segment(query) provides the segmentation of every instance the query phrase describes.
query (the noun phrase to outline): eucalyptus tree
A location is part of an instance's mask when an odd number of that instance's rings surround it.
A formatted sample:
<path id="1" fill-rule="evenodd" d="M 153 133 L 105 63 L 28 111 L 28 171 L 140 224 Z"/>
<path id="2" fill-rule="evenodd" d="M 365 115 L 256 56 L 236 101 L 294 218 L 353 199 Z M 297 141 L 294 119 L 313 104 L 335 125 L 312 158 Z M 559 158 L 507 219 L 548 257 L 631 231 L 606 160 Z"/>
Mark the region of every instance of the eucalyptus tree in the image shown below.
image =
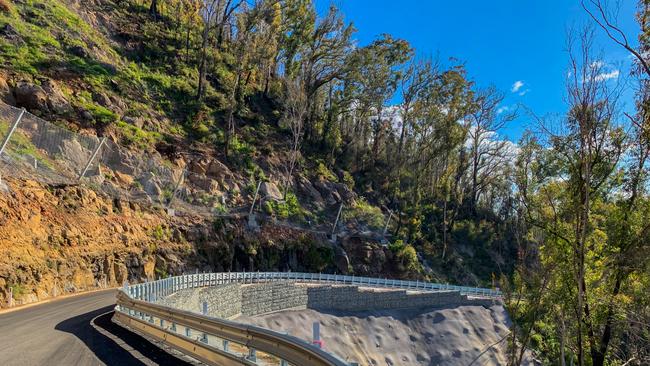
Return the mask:
<path id="1" fill-rule="evenodd" d="M 385 34 L 367 46 L 356 49 L 352 55 L 350 60 L 352 67 L 351 77 L 356 86 L 360 91 L 358 103 L 360 113 L 355 130 L 361 146 L 372 143 L 369 151 L 371 166 L 374 170 L 386 134 L 390 128 L 390 123 L 383 118 L 384 107 L 394 94 L 397 88 L 401 76 L 400 67 L 412 57 L 413 50 L 406 41 L 394 38 L 389 35 Z M 361 160 L 362 156 L 357 156 L 357 161 Z M 372 123 L 367 123 L 370 118 Z"/>
<path id="2" fill-rule="evenodd" d="M 468 133 L 468 140 L 470 159 L 470 187 L 469 200 L 471 209 L 475 212 L 481 195 L 491 184 L 496 182 L 502 175 L 503 169 L 507 165 L 508 155 L 515 153 L 508 150 L 510 144 L 505 140 L 499 140 L 494 138 L 505 125 L 516 118 L 516 111 L 504 110 L 502 104 L 504 96 L 493 87 L 476 92 L 473 110 L 467 118 L 469 124 Z"/>

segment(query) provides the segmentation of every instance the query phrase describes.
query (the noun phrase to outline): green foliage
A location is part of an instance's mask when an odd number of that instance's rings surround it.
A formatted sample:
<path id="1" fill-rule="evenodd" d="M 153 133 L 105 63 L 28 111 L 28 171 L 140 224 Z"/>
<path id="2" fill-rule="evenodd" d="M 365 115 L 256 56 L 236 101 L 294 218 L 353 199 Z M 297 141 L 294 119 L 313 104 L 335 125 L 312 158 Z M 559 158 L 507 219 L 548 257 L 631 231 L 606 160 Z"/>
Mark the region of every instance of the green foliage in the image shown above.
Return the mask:
<path id="1" fill-rule="evenodd" d="M 305 217 L 305 212 L 300 205 L 296 195 L 292 192 L 288 192 L 284 201 L 267 201 L 264 206 L 265 211 L 270 214 L 274 214 L 282 219 L 286 219 L 290 218 L 296 220 L 302 221 Z"/>
<path id="2" fill-rule="evenodd" d="M 405 247 L 405 243 L 400 239 L 399 239 L 394 242 L 389 244 L 389 250 L 394 253 L 396 254 L 402 251 Z"/>
<path id="3" fill-rule="evenodd" d="M 342 215 L 343 220 L 346 221 L 356 220 L 365 224 L 374 229 L 378 230 L 383 229 L 383 225 L 385 224 L 385 218 L 380 208 L 376 207 L 372 205 L 362 198 L 358 198 L 350 208 L 344 208 Z"/>
<path id="4" fill-rule="evenodd" d="M 305 264 L 308 269 L 313 272 L 321 272 L 334 263 L 334 251 L 331 247 L 319 246 L 311 245 L 306 255 Z"/>
<path id="5" fill-rule="evenodd" d="M 415 248 L 411 245 L 406 245 L 402 240 L 398 240 L 393 243 L 389 244 L 389 248 L 395 255 L 403 270 L 409 273 L 417 273 L 421 272 L 421 265 L 419 262 Z"/>
<path id="6" fill-rule="evenodd" d="M 355 182 L 353 176 L 347 171 L 343 171 L 343 175 L 342 180 L 345 185 L 351 190 L 353 190 L 355 186 Z"/>
<path id="7" fill-rule="evenodd" d="M 315 175 L 320 178 L 322 177 L 323 178 L 329 181 L 334 182 L 338 181 L 337 177 L 336 176 L 332 171 L 328 169 L 322 161 L 318 161 L 317 165 L 315 169 Z"/>
<path id="8" fill-rule="evenodd" d="M 13 296 L 15 299 L 19 299 L 23 297 L 24 295 L 28 293 L 28 291 L 26 287 L 22 284 L 13 284 L 9 286 L 11 288 Z"/>
<path id="9" fill-rule="evenodd" d="M 152 229 L 151 234 L 152 238 L 156 239 L 157 240 L 165 240 L 171 237 L 171 229 L 162 226 L 162 225 L 158 225 Z"/>

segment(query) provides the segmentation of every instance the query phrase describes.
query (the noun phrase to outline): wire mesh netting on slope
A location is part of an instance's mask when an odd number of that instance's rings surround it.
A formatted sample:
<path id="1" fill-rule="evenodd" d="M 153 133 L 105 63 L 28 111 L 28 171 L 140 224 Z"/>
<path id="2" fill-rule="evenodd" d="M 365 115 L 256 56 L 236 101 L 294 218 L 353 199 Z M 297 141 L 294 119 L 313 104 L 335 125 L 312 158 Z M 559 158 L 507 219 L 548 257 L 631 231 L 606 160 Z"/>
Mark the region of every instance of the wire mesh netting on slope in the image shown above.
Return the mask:
<path id="1" fill-rule="evenodd" d="M 174 209 L 196 213 L 210 214 L 221 199 L 198 187 L 183 187 L 181 183 L 185 174 L 184 170 L 174 166 L 156 153 L 142 153 L 134 152 L 109 140 L 74 132 L 44 120 L 20 109 L 0 103 L 0 137 L 2 142 L 13 131 L 0 158 L 0 169 L 2 174 L 24 179 L 30 179 L 53 185 L 69 185 L 82 183 L 116 198 L 166 207 L 171 204 Z M 15 124 L 22 113 L 22 118 Z"/>
<path id="2" fill-rule="evenodd" d="M 176 166 L 156 152 L 135 152 L 110 140 L 91 135 L 75 132 L 42 119 L 30 113 L 0 102 L 0 144 L 9 135 L 8 143 L 0 156 L 0 174 L 37 181 L 52 185 L 72 185 L 81 183 L 112 197 L 143 204 L 172 208 L 176 211 L 209 216 L 221 216 L 246 215 L 254 197 L 255 182 L 249 182 L 247 187 L 240 187 L 243 183 L 220 178 L 219 181 L 195 171 L 191 172 Z M 261 204 L 261 200 L 266 198 L 259 195 L 255 210 L 259 219 L 273 219 L 275 225 L 329 234 L 338 212 L 339 203 L 332 202 L 324 207 L 304 211 L 299 215 L 277 219 L 273 214 L 268 214 L 268 205 Z M 342 229 L 357 226 L 380 234 L 385 219 L 380 212 L 374 214 L 375 224 L 367 224 L 363 213 L 358 213 L 351 207 L 345 207 L 337 228 Z M 310 202 L 299 202 L 300 207 L 308 207 Z"/>

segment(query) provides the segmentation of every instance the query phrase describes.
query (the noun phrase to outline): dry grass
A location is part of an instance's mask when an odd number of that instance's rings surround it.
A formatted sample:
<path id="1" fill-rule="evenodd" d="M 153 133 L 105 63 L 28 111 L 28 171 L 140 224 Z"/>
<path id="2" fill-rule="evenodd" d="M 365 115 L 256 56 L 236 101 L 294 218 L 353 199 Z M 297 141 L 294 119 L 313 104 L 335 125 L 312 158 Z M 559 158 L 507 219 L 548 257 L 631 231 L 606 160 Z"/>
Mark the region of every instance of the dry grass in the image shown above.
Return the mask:
<path id="1" fill-rule="evenodd" d="M 9 0 L 0 0 L 0 11 L 7 12 L 7 13 L 10 12 L 11 8 L 11 4 Z"/>

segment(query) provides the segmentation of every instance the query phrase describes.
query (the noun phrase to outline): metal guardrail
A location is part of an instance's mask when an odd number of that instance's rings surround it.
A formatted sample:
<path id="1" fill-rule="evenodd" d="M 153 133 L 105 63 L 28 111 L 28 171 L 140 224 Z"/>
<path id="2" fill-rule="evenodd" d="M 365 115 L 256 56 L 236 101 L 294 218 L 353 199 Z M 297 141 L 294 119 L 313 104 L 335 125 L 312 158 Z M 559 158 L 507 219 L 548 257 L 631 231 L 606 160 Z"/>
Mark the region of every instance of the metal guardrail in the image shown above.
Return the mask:
<path id="1" fill-rule="evenodd" d="M 496 290 L 423 282 L 313 273 L 279 272 L 254 272 L 246 273 L 206 273 L 177 276 L 129 286 L 128 284 L 118 293 L 115 320 L 121 324 L 160 341 L 167 345 L 210 365 L 267 365 L 272 364 L 284 366 L 292 365 L 299 366 L 308 365 L 321 366 L 348 366 L 348 363 L 301 339 L 285 334 L 254 326 L 172 308 L 153 303 L 158 299 L 183 289 L 212 286 L 231 283 L 255 283 L 283 281 L 315 282 L 329 284 L 340 284 L 434 292 L 445 291 L 457 291 L 464 295 L 491 298 L 501 298 L 501 292 Z"/>

